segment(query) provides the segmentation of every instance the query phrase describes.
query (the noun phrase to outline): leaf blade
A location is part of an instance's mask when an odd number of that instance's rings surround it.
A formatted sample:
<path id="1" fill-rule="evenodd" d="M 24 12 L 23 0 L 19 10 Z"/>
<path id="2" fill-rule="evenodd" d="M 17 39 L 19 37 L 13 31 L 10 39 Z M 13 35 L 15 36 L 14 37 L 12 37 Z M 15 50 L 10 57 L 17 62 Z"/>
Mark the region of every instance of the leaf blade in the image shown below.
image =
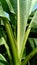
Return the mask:
<path id="1" fill-rule="evenodd" d="M 22 45 L 21 52 L 21 56 L 20 54 L 21 58 L 23 53 L 27 40 L 32 27 L 33 23 L 37 21 L 37 11 L 36 11 L 34 16 L 30 23 L 26 32 L 24 36 L 24 39 Z"/>
<path id="2" fill-rule="evenodd" d="M 18 0 L 17 3 L 17 44 L 19 55 L 20 57 L 22 43 L 24 38 L 24 36 L 26 29 L 28 17 L 31 13 L 33 7 L 32 4 L 33 6 L 32 2 L 35 0 L 32 1 L 32 0 L 27 1 L 29 0 Z M 30 8 L 31 6 L 31 10 Z M 36 3 L 36 0 L 35 1 Z"/>
<path id="3" fill-rule="evenodd" d="M 2 54 L 0 54 L 0 65 L 9 65 L 9 64 Z"/>

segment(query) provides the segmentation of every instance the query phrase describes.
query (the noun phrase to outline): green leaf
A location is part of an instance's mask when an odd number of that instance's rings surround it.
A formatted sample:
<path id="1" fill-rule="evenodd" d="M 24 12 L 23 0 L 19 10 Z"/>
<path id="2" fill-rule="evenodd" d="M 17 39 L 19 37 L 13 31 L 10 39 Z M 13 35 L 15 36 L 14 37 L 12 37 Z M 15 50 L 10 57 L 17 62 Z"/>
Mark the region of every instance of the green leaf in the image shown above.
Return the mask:
<path id="1" fill-rule="evenodd" d="M 34 29 L 37 28 L 37 22 L 33 22 L 32 28 Z"/>
<path id="2" fill-rule="evenodd" d="M 5 12 L 4 11 L 2 7 L 1 2 L 0 3 L 0 17 L 5 18 L 9 20 L 10 20 L 9 15 Z"/>
<path id="3" fill-rule="evenodd" d="M 9 9 L 7 4 L 5 0 L 3 1 L 4 0 L 0 0 L 1 3 L 4 10 L 4 11 L 9 12 Z"/>
<path id="4" fill-rule="evenodd" d="M 37 21 L 37 11 L 36 11 L 34 16 L 31 21 L 25 34 L 24 35 L 24 39 L 22 45 L 21 51 L 21 55 L 19 56 L 22 56 L 26 43 L 30 32 L 32 27 L 32 24 Z"/>
<path id="5" fill-rule="evenodd" d="M 36 47 L 37 47 L 37 38 L 34 38 L 34 42 Z"/>
<path id="6" fill-rule="evenodd" d="M 37 38 L 28 38 L 28 40 L 33 50 L 36 46 L 37 48 Z"/>
<path id="7" fill-rule="evenodd" d="M 2 54 L 0 54 L 0 65 L 9 65 L 9 64 Z"/>
<path id="8" fill-rule="evenodd" d="M 19 58 L 20 56 L 21 50 L 24 37 L 24 36 L 26 29 L 28 17 L 31 13 L 35 3 L 36 3 L 36 0 L 17 0 L 17 45 L 19 54 Z"/>
<path id="9" fill-rule="evenodd" d="M 34 38 L 28 38 L 28 40 L 33 50 L 35 47 L 34 42 Z"/>
<path id="10" fill-rule="evenodd" d="M 12 4 L 10 0 L 3 0 L 5 1 L 1 0 L 0 1 L 4 10 L 5 11 L 9 13 L 12 12 L 10 13 L 15 13 L 13 7 L 13 2 L 12 0 Z M 9 2 L 9 3 L 8 4 L 8 2 Z"/>
<path id="11" fill-rule="evenodd" d="M 26 65 L 29 60 L 36 54 L 37 54 L 37 48 L 35 48 L 35 49 L 31 51 L 31 52 L 25 59 L 25 61 L 24 59 L 21 65 Z"/>
<path id="12" fill-rule="evenodd" d="M 0 45 L 4 45 L 6 49 L 10 62 L 11 65 L 12 65 L 12 57 L 11 56 L 9 47 L 6 42 L 4 38 L 2 36 L 0 39 Z"/>
<path id="13" fill-rule="evenodd" d="M 6 0 L 7 3 L 9 8 L 10 12 L 15 14 L 14 10 L 11 4 L 10 0 Z"/>
<path id="14" fill-rule="evenodd" d="M 13 5 L 14 10 L 17 14 L 17 0 L 9 0 L 13 2 L 11 2 Z"/>

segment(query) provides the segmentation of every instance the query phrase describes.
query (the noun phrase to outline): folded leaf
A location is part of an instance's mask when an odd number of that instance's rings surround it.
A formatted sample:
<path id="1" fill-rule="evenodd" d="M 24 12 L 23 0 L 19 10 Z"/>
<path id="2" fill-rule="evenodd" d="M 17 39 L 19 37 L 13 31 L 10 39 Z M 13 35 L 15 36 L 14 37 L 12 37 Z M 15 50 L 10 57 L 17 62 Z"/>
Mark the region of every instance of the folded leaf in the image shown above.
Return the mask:
<path id="1" fill-rule="evenodd" d="M 31 13 L 35 3 L 36 3 L 36 0 L 17 0 L 17 44 L 19 55 L 20 57 L 21 47 L 21 46 L 23 42 L 24 36 L 26 29 L 28 17 Z"/>
<path id="2" fill-rule="evenodd" d="M 0 65 L 9 65 L 9 64 L 2 54 L 0 54 Z"/>
<path id="3" fill-rule="evenodd" d="M 14 10 L 11 4 L 10 0 L 6 0 L 7 3 L 9 8 L 10 12 L 15 14 Z"/>
<path id="4" fill-rule="evenodd" d="M 10 15 L 5 12 L 4 11 L 2 7 L 1 2 L 0 3 L 0 17 L 5 18 L 9 20 L 10 20 L 9 16 Z"/>
<path id="5" fill-rule="evenodd" d="M 31 21 L 25 34 L 24 37 L 23 44 L 22 42 L 21 54 L 20 56 L 22 57 L 23 52 L 27 41 L 28 37 L 32 27 L 33 23 L 37 21 L 37 11 L 36 11 L 34 16 Z"/>

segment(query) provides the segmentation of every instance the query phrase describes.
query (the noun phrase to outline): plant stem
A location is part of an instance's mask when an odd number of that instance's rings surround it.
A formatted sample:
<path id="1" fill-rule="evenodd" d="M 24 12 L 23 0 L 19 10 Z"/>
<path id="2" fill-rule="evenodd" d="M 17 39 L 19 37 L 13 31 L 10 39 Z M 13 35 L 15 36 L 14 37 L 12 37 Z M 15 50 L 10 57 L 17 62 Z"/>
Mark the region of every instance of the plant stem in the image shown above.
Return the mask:
<path id="1" fill-rule="evenodd" d="M 4 20 L 5 30 L 6 28 L 7 33 L 10 43 L 10 45 L 12 50 L 13 58 L 14 56 L 15 65 L 20 65 L 20 60 L 18 56 L 18 53 L 17 48 L 15 44 L 15 42 L 12 30 L 10 24 L 8 20 Z"/>

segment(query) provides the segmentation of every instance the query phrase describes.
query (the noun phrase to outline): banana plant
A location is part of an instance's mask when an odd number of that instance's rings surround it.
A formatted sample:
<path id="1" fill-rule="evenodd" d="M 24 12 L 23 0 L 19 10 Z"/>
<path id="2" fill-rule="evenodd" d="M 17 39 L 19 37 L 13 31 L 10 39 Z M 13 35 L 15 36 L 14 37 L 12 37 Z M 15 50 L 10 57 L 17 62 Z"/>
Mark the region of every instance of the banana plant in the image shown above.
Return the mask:
<path id="1" fill-rule="evenodd" d="M 25 58 L 22 63 L 23 53 L 25 54 L 24 52 L 26 48 L 26 45 L 29 35 L 30 34 L 31 30 L 32 27 L 34 27 L 34 25 L 33 24 L 37 22 L 37 9 L 33 16 L 29 24 L 28 24 L 28 20 L 30 15 L 31 15 L 33 9 L 37 1 L 37 0 L 13 0 L 11 1 L 11 0 L 4 0 L 4 1 L 3 0 L 0 0 L 0 30 L 1 30 L 1 26 L 3 28 L 3 32 L 2 31 L 0 31 L 2 36 L 0 37 L 0 46 L 3 45 L 5 46 L 6 52 L 8 56 L 9 61 L 7 59 L 3 57 L 3 55 L 0 53 L 0 63 L 1 65 L 26 65 L 28 62 L 37 53 L 37 48 L 35 48 L 31 51 L 29 55 L 25 56 Z M 37 24 L 36 24 L 37 25 Z M 3 26 L 3 27 L 2 26 Z M 3 34 L 3 35 L 2 34 Z"/>

